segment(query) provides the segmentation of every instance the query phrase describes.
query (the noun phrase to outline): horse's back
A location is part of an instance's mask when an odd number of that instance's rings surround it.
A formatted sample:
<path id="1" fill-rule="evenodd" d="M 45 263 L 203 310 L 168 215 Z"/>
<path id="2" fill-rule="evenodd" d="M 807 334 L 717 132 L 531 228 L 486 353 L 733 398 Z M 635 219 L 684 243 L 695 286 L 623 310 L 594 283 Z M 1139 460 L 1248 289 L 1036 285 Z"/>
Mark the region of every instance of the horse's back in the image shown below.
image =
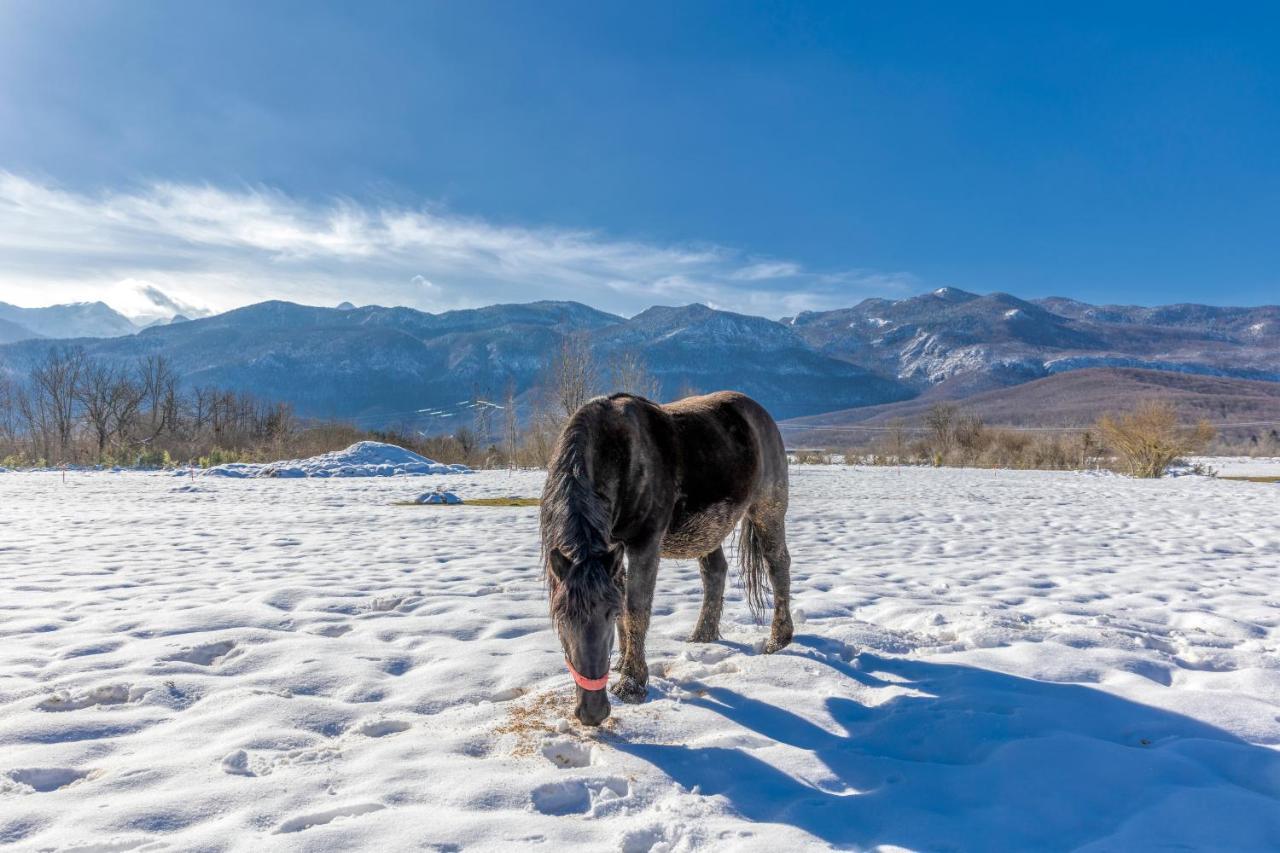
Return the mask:
<path id="1" fill-rule="evenodd" d="M 684 398 L 661 406 L 673 419 L 686 452 L 692 450 L 696 458 L 705 455 L 719 458 L 705 460 L 750 467 L 761 467 L 781 461 L 785 467 L 785 451 L 778 427 L 769 412 L 751 397 L 737 391 L 720 391 L 709 394 Z"/>
<path id="2" fill-rule="evenodd" d="M 746 510 L 764 494 L 773 500 L 780 482 L 785 495 L 786 458 L 776 425 L 765 409 L 749 397 L 738 392 L 724 391 L 680 400 L 660 407 L 670 416 L 679 449 L 679 494 L 663 549 L 668 556 L 683 557 L 701 556 L 717 548 Z"/>

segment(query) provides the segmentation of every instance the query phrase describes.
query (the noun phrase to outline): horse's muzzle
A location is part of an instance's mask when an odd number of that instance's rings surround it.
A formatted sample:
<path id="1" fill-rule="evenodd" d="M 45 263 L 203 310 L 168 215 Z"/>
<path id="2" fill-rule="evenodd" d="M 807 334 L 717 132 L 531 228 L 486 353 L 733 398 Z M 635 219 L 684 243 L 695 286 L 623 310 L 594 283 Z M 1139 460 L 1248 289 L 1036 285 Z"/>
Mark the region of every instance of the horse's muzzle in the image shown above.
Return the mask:
<path id="1" fill-rule="evenodd" d="M 578 690 L 578 701 L 575 711 L 575 715 L 582 724 L 589 726 L 597 726 L 610 716 L 611 710 L 608 694 L 604 689 L 591 691 L 583 690 Z"/>

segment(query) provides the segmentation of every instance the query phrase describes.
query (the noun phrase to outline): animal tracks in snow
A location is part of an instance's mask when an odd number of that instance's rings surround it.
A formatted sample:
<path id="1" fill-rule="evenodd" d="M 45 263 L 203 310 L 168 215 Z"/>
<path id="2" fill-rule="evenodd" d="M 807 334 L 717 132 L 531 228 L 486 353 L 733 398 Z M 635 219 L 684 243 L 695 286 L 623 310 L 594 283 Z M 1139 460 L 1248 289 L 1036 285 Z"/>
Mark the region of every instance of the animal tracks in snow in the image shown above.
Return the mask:
<path id="1" fill-rule="evenodd" d="M 301 815 L 286 820 L 278 826 L 277 833 L 283 834 L 301 832 L 319 826 L 326 825 L 338 820 L 353 818 L 381 810 L 387 807 L 379 803 L 357 803 Z"/>
<path id="2" fill-rule="evenodd" d="M 355 726 L 353 730 L 357 733 L 372 738 L 380 738 L 408 731 L 413 725 L 407 721 L 395 719 L 376 719 L 364 721 Z"/>
<path id="3" fill-rule="evenodd" d="M 27 768 L 10 771 L 7 775 L 10 780 L 22 787 L 38 793 L 47 793 L 68 787 L 93 776 L 95 771 L 70 768 L 57 767 L 53 768 Z"/>
<path id="4" fill-rule="evenodd" d="M 588 813 L 622 800 L 630 795 L 630 783 L 625 779 L 614 777 L 600 779 L 575 779 L 553 782 L 538 786 L 531 793 L 532 808 L 543 814 L 557 816 Z"/>
<path id="5" fill-rule="evenodd" d="M 6 521 L 0 585 L 16 593 L 0 605 L 0 840 L 19 849 L 213 849 L 520 849 L 536 845 L 647 852 L 704 848 L 978 848 L 997 831 L 1021 849 L 1067 846 L 1126 849 L 1146 846 L 1259 849 L 1280 833 L 1275 743 L 1280 706 L 1280 540 L 1265 487 L 1186 478 L 1153 484 L 1061 473 L 795 467 L 788 533 L 793 562 L 795 644 L 775 656 L 756 653 L 769 628 L 752 622 L 735 583 L 728 587 L 719 643 L 689 644 L 702 593 L 695 561 L 662 561 L 649 640 L 650 694 L 644 705 L 618 705 L 599 731 L 573 720 L 574 690 L 547 613 L 535 512 L 409 513 L 394 504 L 421 490 L 415 481 L 230 481 L 209 485 L 217 495 L 173 493 L 171 477 L 124 474 L 0 474 L 0 504 L 24 509 Z M 538 472 L 469 474 L 467 495 L 538 494 Z M 1099 801 L 1081 764 L 1106 774 L 1114 793 Z M 1052 778 L 1050 789 L 1000 783 L 1001 779 Z M 1214 836 L 1177 838 L 1191 824 L 1213 827 Z M 1006 808 L 970 808 L 974 790 Z"/>
<path id="6" fill-rule="evenodd" d="M 565 768 L 580 768 L 604 763 L 598 746 L 594 744 L 575 739 L 565 738 L 555 738 L 544 742 L 541 748 L 541 754 L 558 767 Z"/>
<path id="7" fill-rule="evenodd" d="M 232 655 L 241 653 L 235 641 L 225 640 L 195 646 L 172 654 L 162 659 L 164 661 L 189 663 L 205 667 L 210 667 L 221 662 Z"/>
<path id="8" fill-rule="evenodd" d="M 128 684 L 116 684 L 96 687 L 82 692 L 59 692 L 39 702 L 37 708 L 42 711 L 51 712 L 65 712 L 81 710 L 85 708 L 125 704 L 138 701 L 148 692 L 148 688 L 135 688 Z"/>

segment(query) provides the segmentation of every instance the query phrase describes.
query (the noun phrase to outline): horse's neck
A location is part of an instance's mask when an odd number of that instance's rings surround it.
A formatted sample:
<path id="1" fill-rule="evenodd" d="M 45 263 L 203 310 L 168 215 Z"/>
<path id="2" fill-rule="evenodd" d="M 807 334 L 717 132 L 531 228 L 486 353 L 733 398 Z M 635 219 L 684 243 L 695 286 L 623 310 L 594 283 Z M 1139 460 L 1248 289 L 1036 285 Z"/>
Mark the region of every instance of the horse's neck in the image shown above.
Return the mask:
<path id="1" fill-rule="evenodd" d="M 556 499 L 561 502 L 561 536 L 576 546 L 592 551 L 602 551 L 612 544 L 611 526 L 612 510 L 611 499 L 602 495 L 595 480 L 604 473 L 595 462 L 601 461 L 593 456 L 588 433 L 584 430 L 582 434 L 574 435 L 557 473 L 560 481 Z"/>

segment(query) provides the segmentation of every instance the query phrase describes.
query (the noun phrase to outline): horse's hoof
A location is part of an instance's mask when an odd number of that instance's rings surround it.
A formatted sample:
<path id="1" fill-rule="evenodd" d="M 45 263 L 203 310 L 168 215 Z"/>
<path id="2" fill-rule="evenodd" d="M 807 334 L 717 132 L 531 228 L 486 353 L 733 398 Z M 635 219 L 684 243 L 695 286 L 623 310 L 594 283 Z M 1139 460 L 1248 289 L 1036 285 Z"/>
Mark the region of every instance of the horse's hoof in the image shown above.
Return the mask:
<path id="1" fill-rule="evenodd" d="M 631 704 L 637 704 L 643 702 L 647 695 L 647 686 L 641 684 L 628 675 L 622 679 L 610 689 L 621 701 Z"/>
<path id="2" fill-rule="evenodd" d="M 688 642 L 697 643 L 711 643 L 722 639 L 717 631 L 700 630 L 696 630 L 688 637 Z"/>
<path id="3" fill-rule="evenodd" d="M 771 637 L 764 647 L 765 654 L 772 654 L 790 645 L 792 639 L 791 635 L 784 638 L 776 637 Z"/>

